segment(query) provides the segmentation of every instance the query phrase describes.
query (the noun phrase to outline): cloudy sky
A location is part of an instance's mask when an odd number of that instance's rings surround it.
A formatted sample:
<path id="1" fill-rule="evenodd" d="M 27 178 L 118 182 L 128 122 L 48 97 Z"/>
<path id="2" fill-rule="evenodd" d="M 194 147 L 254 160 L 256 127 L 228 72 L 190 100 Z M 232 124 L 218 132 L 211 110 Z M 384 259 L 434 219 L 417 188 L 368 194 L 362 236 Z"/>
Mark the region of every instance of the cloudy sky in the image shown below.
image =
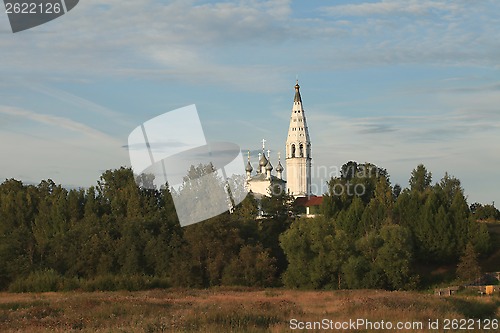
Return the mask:
<path id="1" fill-rule="evenodd" d="M 160 1 L 85 0 L 66 15 L 39 27 L 13 34 L 6 15 L 0 15 L 0 152 L 0 179 L 13 178 L 35 183 L 48 178 L 68 186 L 93 186 L 103 170 L 131 165 L 126 148 L 128 135 L 136 126 L 162 113 L 196 103 L 207 140 L 236 142 L 243 150 L 257 150 L 264 137 L 272 154 L 283 151 L 294 94 L 293 87 L 298 76 L 311 137 L 315 168 L 333 172 L 347 161 L 371 162 L 388 169 L 392 182 L 407 186 L 410 172 L 419 163 L 425 164 L 437 181 L 447 172 L 460 179 L 470 202 L 500 202 L 500 15 L 500 2 L 460 0 L 306 1 Z M 319 186 L 322 175 L 315 180 Z"/>

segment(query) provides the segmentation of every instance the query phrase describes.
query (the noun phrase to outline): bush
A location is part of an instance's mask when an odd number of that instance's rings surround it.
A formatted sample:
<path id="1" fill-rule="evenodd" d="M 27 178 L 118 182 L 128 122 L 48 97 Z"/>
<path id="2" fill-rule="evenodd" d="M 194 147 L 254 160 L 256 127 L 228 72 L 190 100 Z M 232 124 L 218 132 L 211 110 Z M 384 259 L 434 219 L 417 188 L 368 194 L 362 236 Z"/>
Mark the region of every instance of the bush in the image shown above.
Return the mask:
<path id="1" fill-rule="evenodd" d="M 79 289 L 90 292 L 95 291 L 112 291 L 123 290 L 134 291 L 161 288 L 168 288 L 169 284 L 166 278 L 138 275 L 130 276 L 104 275 L 98 276 L 92 279 L 85 280 L 79 279 L 75 277 L 71 278 L 67 278 L 60 275 L 53 269 L 32 272 L 26 277 L 22 277 L 15 280 L 9 287 L 9 292 L 34 292 L 69 291 Z"/>
<path id="2" fill-rule="evenodd" d="M 52 269 L 47 270 L 31 272 L 27 277 L 21 277 L 12 282 L 9 287 L 9 291 L 14 292 L 43 292 L 56 291 L 64 289 L 65 279 Z"/>
<path id="3" fill-rule="evenodd" d="M 93 279 L 86 280 L 82 283 L 81 288 L 85 291 L 91 292 L 96 291 L 114 291 L 118 289 L 116 285 L 115 277 L 111 275 L 106 275 L 102 276 L 99 276 Z"/>
<path id="4" fill-rule="evenodd" d="M 103 275 L 90 280 L 86 280 L 81 284 L 81 288 L 85 291 L 112 291 L 121 290 L 134 291 L 159 288 L 167 288 L 169 285 L 168 281 L 164 278 L 139 275 L 127 276 Z"/>

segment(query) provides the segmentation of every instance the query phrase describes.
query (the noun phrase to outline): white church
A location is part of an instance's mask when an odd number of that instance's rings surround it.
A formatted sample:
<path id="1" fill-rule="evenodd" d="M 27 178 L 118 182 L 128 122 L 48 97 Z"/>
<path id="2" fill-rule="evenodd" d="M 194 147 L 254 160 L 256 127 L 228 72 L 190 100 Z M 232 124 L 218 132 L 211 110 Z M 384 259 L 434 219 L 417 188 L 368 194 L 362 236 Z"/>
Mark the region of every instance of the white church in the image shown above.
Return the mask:
<path id="1" fill-rule="evenodd" d="M 265 144 L 266 140 L 262 140 L 262 151 L 258 156 L 258 165 L 256 169 L 253 168 L 251 163 L 250 152 L 248 152 L 248 162 L 246 168 L 246 182 L 247 190 L 251 191 L 257 198 L 271 195 L 271 189 L 279 189 L 286 192 L 295 198 L 300 205 L 306 207 L 306 213 L 309 213 L 308 202 L 317 204 L 320 197 L 313 196 L 311 192 L 311 143 L 307 123 L 300 92 L 300 87 L 297 80 L 295 87 L 295 94 L 292 108 L 288 133 L 285 150 L 286 182 L 283 177 L 284 168 L 281 163 L 281 157 L 278 152 L 278 162 L 275 169 L 271 162 L 269 150 L 265 151 Z M 276 174 L 272 174 L 274 169 Z"/>

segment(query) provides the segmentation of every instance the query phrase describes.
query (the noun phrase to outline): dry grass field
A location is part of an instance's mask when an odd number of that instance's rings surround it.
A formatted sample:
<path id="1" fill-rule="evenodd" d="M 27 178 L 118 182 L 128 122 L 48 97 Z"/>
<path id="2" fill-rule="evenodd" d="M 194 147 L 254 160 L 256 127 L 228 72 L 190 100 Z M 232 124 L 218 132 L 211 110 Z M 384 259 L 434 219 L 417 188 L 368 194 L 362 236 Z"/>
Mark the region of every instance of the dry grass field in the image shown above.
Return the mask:
<path id="1" fill-rule="evenodd" d="M 439 330 L 428 330 L 428 320 L 441 319 L 441 327 L 445 318 L 464 318 L 479 319 L 500 317 L 500 296 L 460 296 L 444 297 L 412 292 L 393 292 L 368 290 L 344 291 L 296 291 L 275 289 L 259 290 L 226 288 L 205 290 L 158 290 L 135 292 L 101 292 L 87 293 L 79 292 L 57 293 L 30 293 L 22 294 L 0 293 L 0 332 L 227 332 L 291 332 L 290 320 L 294 318 L 300 321 L 317 321 L 328 319 L 337 322 L 360 319 L 367 319 L 373 322 L 383 320 L 390 323 L 413 321 L 423 322 L 423 330 L 401 330 L 408 332 L 443 332 L 442 326 Z M 360 327 L 347 332 L 363 332 L 376 331 Z M 474 331 L 481 332 L 475 323 Z M 375 330 L 379 332 L 399 330 Z"/>

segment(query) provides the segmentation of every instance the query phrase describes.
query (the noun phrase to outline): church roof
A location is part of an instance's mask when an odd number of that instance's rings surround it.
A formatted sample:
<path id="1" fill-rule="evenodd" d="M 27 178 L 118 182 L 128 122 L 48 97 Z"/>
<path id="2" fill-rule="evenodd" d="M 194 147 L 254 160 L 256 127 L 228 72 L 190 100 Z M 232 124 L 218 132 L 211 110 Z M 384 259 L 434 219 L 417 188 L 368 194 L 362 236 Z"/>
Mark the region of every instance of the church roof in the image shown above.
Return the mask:
<path id="1" fill-rule="evenodd" d="M 321 205 L 323 201 L 323 197 L 321 196 L 311 196 L 309 197 L 300 197 L 296 198 L 295 203 L 294 201 L 295 206 L 308 207 L 315 206 L 319 206 Z"/>
<path id="2" fill-rule="evenodd" d="M 300 87 L 297 80 L 295 87 L 295 93 L 294 102 L 292 108 L 289 127 L 287 139 L 287 146 L 291 147 L 291 144 L 295 144 L 297 148 L 299 143 L 305 143 L 304 146 L 305 148 L 310 142 L 309 133 L 305 113 L 302 102 L 300 91 Z M 289 157 L 291 155 L 288 153 Z"/>
<path id="3" fill-rule="evenodd" d="M 286 181 L 277 177 L 273 175 L 272 174 L 270 179 L 267 178 L 265 174 L 259 173 L 249 179 L 248 182 L 260 181 L 275 182 L 281 182 L 286 183 Z"/>

